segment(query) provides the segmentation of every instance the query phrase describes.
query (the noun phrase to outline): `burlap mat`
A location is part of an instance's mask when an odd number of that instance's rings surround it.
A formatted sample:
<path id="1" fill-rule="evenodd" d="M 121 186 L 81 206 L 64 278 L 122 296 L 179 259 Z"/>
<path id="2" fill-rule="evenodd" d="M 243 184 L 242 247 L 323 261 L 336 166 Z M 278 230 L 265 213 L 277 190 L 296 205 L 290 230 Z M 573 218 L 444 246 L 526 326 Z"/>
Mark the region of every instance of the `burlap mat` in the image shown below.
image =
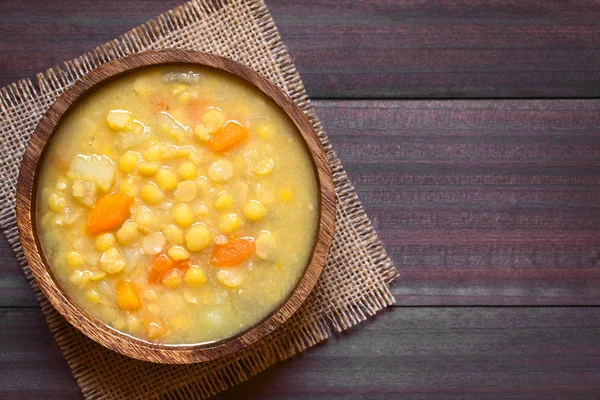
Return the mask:
<path id="1" fill-rule="evenodd" d="M 85 397 L 90 399 L 105 398 L 133 399 L 170 398 L 206 398 L 245 380 L 274 364 L 308 348 L 337 332 L 347 329 L 395 302 L 387 286 L 398 274 L 367 217 L 347 176 L 334 152 L 308 99 L 299 76 L 281 40 L 265 5 L 261 0 L 244 0 L 220 1 L 201 0 L 187 3 L 64 65 L 37 75 L 37 86 L 28 80 L 23 80 L 2 89 L 0 95 L 0 137 L 2 148 L 0 179 L 0 224 L 39 302 L 51 330 Z M 24 259 L 17 232 L 15 212 L 15 191 L 21 158 L 29 138 L 41 116 L 66 87 L 96 66 L 121 56 L 149 49 L 182 48 L 208 51 L 237 60 L 264 74 L 291 96 L 311 120 L 322 141 L 332 168 L 338 201 L 337 208 L 336 233 L 326 267 L 313 293 L 297 313 L 277 331 L 257 344 L 218 361 L 192 365 L 159 365 L 133 360 L 108 350 L 82 335 L 59 315 L 41 293 Z"/>

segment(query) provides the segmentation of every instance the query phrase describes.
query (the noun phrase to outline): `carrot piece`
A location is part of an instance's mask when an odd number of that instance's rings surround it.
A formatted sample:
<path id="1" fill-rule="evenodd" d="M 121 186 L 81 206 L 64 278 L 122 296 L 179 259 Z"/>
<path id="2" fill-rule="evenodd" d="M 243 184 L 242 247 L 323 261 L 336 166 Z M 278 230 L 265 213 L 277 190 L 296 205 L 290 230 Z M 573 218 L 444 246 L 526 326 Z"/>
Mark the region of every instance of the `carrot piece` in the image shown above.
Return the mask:
<path id="1" fill-rule="evenodd" d="M 124 310 L 135 310 L 141 308 L 142 304 L 138 293 L 134 285 L 131 281 L 127 280 L 120 280 L 116 285 L 116 293 L 117 303 L 120 308 Z"/>
<path id="2" fill-rule="evenodd" d="M 241 263 L 253 254 L 255 250 L 254 237 L 246 237 L 230 236 L 225 244 L 215 246 L 210 256 L 210 263 L 216 266 L 225 267 L 234 266 Z"/>
<path id="3" fill-rule="evenodd" d="M 214 133 L 209 142 L 210 149 L 215 152 L 223 152 L 233 147 L 248 138 L 248 132 L 245 127 L 236 121 L 229 120 L 221 129 Z"/>
<path id="4" fill-rule="evenodd" d="M 192 261 L 190 260 L 181 260 L 175 262 L 175 268 L 179 270 L 182 275 L 189 269 L 191 265 L 193 265 Z"/>
<path id="5" fill-rule="evenodd" d="M 149 272 L 148 279 L 149 283 L 160 283 L 165 276 L 174 269 L 178 269 L 181 274 L 185 273 L 187 269 L 191 266 L 191 261 L 187 260 L 175 261 L 168 256 L 165 251 L 162 253 L 158 254 L 153 263 Z"/>
<path id="6" fill-rule="evenodd" d="M 161 318 L 156 316 L 151 316 L 153 317 L 148 317 L 144 319 L 144 326 L 146 330 L 146 333 L 149 339 L 155 339 L 164 336 L 168 333 L 168 328 L 164 322 Z"/>
<path id="7" fill-rule="evenodd" d="M 152 283 L 159 283 L 162 279 L 162 275 L 171 270 L 175 267 L 175 261 L 170 258 L 167 254 L 161 253 L 155 259 L 151 267 L 148 278 L 148 281 Z"/>
<path id="8" fill-rule="evenodd" d="M 88 234 L 99 234 L 117 228 L 126 220 L 129 215 L 131 206 L 133 199 L 130 195 L 120 192 L 110 194 L 99 199 L 90 210 L 88 214 L 86 227 Z"/>

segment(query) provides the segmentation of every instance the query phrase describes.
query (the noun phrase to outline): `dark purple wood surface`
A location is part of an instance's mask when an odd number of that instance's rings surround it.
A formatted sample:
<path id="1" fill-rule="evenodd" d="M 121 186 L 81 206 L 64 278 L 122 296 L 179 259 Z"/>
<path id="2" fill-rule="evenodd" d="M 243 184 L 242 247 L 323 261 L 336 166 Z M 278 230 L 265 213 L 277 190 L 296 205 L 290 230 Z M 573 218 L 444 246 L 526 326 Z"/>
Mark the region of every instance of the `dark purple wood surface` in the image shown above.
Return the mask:
<path id="1" fill-rule="evenodd" d="M 333 1 L 311 0 L 266 1 L 312 98 L 350 98 L 579 97 L 597 97 L 600 93 L 600 6 L 596 0 L 533 0 L 513 1 L 434 0 L 337 0 Z M 51 1 L 29 0 L 3 0 L 0 5 L 0 86 L 58 64 L 111 39 L 134 26 L 179 4 L 181 0 L 149 0 L 121 1 L 73 0 Z"/>
<path id="2" fill-rule="evenodd" d="M 219 398 L 294 399 L 567 398 L 600 398 L 600 308 L 563 306 L 600 306 L 600 99 L 600 52 L 600 3 L 595 1 L 518 1 L 496 2 L 458 1 L 267 1 L 282 35 L 302 75 L 322 121 L 366 208 L 401 274 L 393 289 L 399 304 L 365 323 L 263 373 Z M 41 2 L 11 0 L 0 2 L 0 87 L 74 57 L 177 5 L 179 0 Z M 0 241 L 0 399 L 80 398 L 80 392 L 46 326 L 37 305 L 5 240 Z M 515 97 L 528 100 L 480 100 L 487 98 Z M 536 97 L 556 97 L 560 100 L 529 100 Z M 431 101 L 441 97 L 465 100 Z"/>
<path id="3" fill-rule="evenodd" d="M 400 272 L 400 277 L 393 289 L 400 305 L 600 305 L 600 100 L 347 101 L 315 101 L 317 111 L 334 146 L 349 173 L 362 201 Z"/>
<path id="4" fill-rule="evenodd" d="M 600 391 L 600 310 L 596 308 L 464 308 L 408 307 L 390 309 L 352 329 L 306 352 L 264 372 L 257 377 L 217 397 L 221 399 L 304 399 L 375 400 L 390 399 L 593 399 Z M 45 324 L 37 309 L 0 309 L 0 354 L 3 361 L 0 365 L 0 398 L 5 399 L 77 399 L 81 397 L 56 345 L 45 331 Z"/>

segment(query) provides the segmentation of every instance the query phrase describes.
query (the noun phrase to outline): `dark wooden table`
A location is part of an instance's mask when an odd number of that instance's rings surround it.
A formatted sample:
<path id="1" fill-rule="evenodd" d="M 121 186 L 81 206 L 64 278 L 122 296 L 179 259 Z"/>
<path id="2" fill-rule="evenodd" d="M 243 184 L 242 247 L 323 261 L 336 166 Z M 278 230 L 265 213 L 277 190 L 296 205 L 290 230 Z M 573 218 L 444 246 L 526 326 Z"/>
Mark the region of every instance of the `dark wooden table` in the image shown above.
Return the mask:
<path id="1" fill-rule="evenodd" d="M 480 2 L 469 0 L 372 0 L 368 1 L 270 0 L 268 4 L 324 125 L 401 275 L 393 289 L 399 304 L 363 324 L 263 373 L 219 398 L 369 399 L 600 398 L 600 302 L 600 1 L 524 1 Z M 41 1 L 5 0 L 0 3 L 0 86 L 33 74 L 79 54 L 178 4 L 178 0 L 126 1 Z M 0 398 L 81 398 L 77 387 L 44 322 L 39 309 L 5 241 L 0 242 Z"/>

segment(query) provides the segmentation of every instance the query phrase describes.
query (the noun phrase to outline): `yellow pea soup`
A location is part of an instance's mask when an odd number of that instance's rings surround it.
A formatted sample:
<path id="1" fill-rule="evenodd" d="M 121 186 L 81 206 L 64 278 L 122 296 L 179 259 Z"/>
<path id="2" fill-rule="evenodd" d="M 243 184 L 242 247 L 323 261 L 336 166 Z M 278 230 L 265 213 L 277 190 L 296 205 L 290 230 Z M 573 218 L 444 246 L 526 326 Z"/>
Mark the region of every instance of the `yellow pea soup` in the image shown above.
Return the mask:
<path id="1" fill-rule="evenodd" d="M 318 185 L 310 155 L 297 129 L 286 115 L 257 89 L 228 74 L 194 66 L 149 67 L 113 81 L 77 104 L 61 123 L 44 157 L 37 195 L 38 232 L 44 254 L 61 286 L 82 308 L 115 329 L 144 340 L 161 343 L 184 344 L 212 342 L 233 336 L 260 322 L 284 301 L 298 282 L 311 255 L 317 229 Z"/>

